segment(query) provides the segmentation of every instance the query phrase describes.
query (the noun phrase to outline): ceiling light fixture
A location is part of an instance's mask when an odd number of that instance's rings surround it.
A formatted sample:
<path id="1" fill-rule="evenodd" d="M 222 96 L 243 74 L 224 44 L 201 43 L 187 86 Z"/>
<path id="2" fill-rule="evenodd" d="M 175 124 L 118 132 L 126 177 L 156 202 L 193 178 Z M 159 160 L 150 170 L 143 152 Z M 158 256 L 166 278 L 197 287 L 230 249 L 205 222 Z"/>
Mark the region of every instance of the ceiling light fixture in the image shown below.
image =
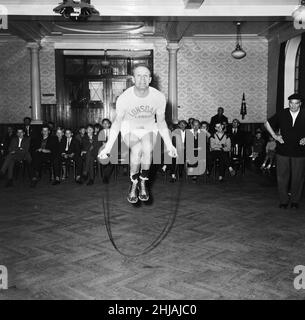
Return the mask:
<path id="1" fill-rule="evenodd" d="M 110 62 L 111 61 L 107 60 L 107 50 L 105 50 L 104 53 L 104 60 L 101 61 L 101 65 L 104 67 L 105 67 L 109 66 Z"/>
<path id="2" fill-rule="evenodd" d="M 237 22 L 236 25 L 237 32 L 236 33 L 236 45 L 235 49 L 231 54 L 233 58 L 237 59 L 241 59 L 245 57 L 246 56 L 246 52 L 242 49 L 242 42 L 240 30 L 241 22 Z"/>
<path id="3" fill-rule="evenodd" d="M 297 7 L 292 13 L 292 16 L 294 20 L 294 23 L 298 25 L 303 25 L 304 22 L 305 24 L 305 0 L 301 0 L 299 5 Z"/>
<path id="4" fill-rule="evenodd" d="M 60 14 L 66 18 L 69 18 L 74 21 L 85 21 L 90 17 L 93 15 L 99 15 L 99 12 L 95 9 L 93 5 L 90 4 L 91 0 L 64 0 L 60 5 L 53 9 L 54 12 Z"/>

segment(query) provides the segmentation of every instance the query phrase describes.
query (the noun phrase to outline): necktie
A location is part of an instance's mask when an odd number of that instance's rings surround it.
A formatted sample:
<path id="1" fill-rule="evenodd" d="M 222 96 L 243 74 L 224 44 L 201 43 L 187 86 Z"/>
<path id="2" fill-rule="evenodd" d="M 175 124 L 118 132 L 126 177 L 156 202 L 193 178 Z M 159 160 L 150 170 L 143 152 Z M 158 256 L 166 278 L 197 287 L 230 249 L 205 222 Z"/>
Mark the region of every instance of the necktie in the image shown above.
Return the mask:
<path id="1" fill-rule="evenodd" d="M 67 139 L 66 150 L 67 152 L 69 150 L 70 140 L 71 139 Z"/>
<path id="2" fill-rule="evenodd" d="M 21 146 L 22 139 L 19 139 L 18 148 L 22 147 Z"/>

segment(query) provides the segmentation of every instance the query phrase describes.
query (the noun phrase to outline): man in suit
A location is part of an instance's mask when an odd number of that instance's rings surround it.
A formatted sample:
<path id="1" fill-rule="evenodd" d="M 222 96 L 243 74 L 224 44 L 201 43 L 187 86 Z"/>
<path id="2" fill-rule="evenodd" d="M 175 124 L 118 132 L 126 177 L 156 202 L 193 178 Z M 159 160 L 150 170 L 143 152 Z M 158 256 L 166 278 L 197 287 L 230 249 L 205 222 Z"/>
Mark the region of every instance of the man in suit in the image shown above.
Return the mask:
<path id="1" fill-rule="evenodd" d="M 169 169 L 170 175 L 171 176 L 169 181 L 173 183 L 174 182 L 176 182 L 177 178 L 177 173 L 180 177 L 181 176 L 183 172 L 185 159 L 185 155 L 186 131 L 188 124 L 185 120 L 182 120 L 178 121 L 178 128 L 172 132 L 172 140 L 173 144 L 176 148 L 179 155 L 183 160 L 183 164 L 179 163 L 177 163 L 176 158 L 172 158 L 172 164 L 168 165 Z M 167 166 L 167 165 L 165 165 L 165 170 Z"/>
<path id="2" fill-rule="evenodd" d="M 51 167 L 52 158 L 52 154 L 54 151 L 54 141 L 55 143 L 54 137 L 50 136 L 50 130 L 48 125 L 43 125 L 41 132 L 41 138 L 33 140 L 32 149 L 32 171 L 31 175 L 32 175 L 31 187 L 35 187 L 38 181 L 39 175 L 40 175 L 43 163 L 48 163 Z"/>
<path id="3" fill-rule="evenodd" d="M 55 132 L 54 141 L 54 149 L 52 155 L 53 164 L 54 172 L 54 180 L 52 184 L 55 185 L 59 184 L 60 182 L 62 167 L 62 157 L 61 155 L 65 148 L 66 144 L 66 138 L 64 134 L 64 129 L 61 127 L 57 127 Z"/>
<path id="4" fill-rule="evenodd" d="M 227 135 L 230 137 L 231 141 L 231 145 L 234 150 L 234 155 L 239 156 L 240 158 L 242 149 L 245 143 L 245 132 L 240 129 L 240 123 L 238 119 L 233 119 L 232 123 L 232 127 L 228 129 Z"/>
<path id="5" fill-rule="evenodd" d="M 210 121 L 210 129 L 212 134 L 216 133 L 215 126 L 217 123 L 221 123 L 224 127 L 224 130 L 226 130 L 226 127 L 228 123 L 228 119 L 225 115 L 224 117 L 224 108 L 220 107 L 219 107 L 217 111 L 217 114 L 212 117 Z"/>
<path id="6" fill-rule="evenodd" d="M 99 150 L 102 144 L 102 142 L 98 141 L 98 136 L 94 134 L 94 129 L 93 125 L 89 124 L 88 124 L 86 128 L 86 133 L 87 133 L 83 139 L 82 138 L 81 149 L 81 157 L 82 157 L 84 161 L 83 172 L 83 179 L 85 180 L 89 179 L 87 183 L 88 187 L 94 184 L 94 162 L 97 157 L 98 153 Z"/>
<path id="7" fill-rule="evenodd" d="M 75 164 L 76 174 L 76 182 L 80 184 L 82 183 L 81 178 L 81 162 L 80 149 L 80 145 L 79 141 L 75 138 L 73 137 L 73 133 L 71 129 L 67 128 L 65 131 L 66 143 L 65 148 L 62 150 L 61 155 L 63 161 L 65 161 L 67 166 L 71 165 L 70 164 L 70 161 L 73 160 Z"/>
<path id="8" fill-rule="evenodd" d="M 14 127 L 11 125 L 10 124 L 7 128 L 7 132 L 5 136 L 1 141 L 1 156 L 6 156 L 9 152 L 9 147 L 12 140 L 15 136 Z"/>
<path id="9" fill-rule="evenodd" d="M 25 136 L 27 137 L 31 137 L 33 130 L 32 126 L 31 125 L 31 118 L 29 117 L 25 117 L 23 120 L 24 124 L 24 128 Z"/>
<path id="10" fill-rule="evenodd" d="M 31 155 L 35 150 L 34 149 L 37 142 L 40 138 L 41 131 L 42 127 L 41 125 L 32 125 L 31 122 L 32 121 L 30 117 L 25 117 L 23 120 L 23 128 L 25 133 L 25 137 L 31 138 L 30 139 L 30 151 Z"/>
<path id="11" fill-rule="evenodd" d="M 232 123 L 232 127 L 230 129 L 229 128 L 227 133 L 231 140 L 231 144 L 234 145 L 239 144 L 237 145 L 242 146 L 244 143 L 244 137 L 245 133 L 240 129 L 240 121 L 237 119 L 233 119 Z"/>
<path id="12" fill-rule="evenodd" d="M 280 202 L 279 207 L 285 209 L 288 207 L 289 199 L 291 203 L 291 208 L 298 209 L 303 187 L 305 174 L 305 111 L 302 107 L 302 98 L 300 94 L 293 94 L 288 97 L 289 107 L 276 112 L 276 114 L 266 121 L 265 126 L 270 135 L 277 141 L 276 156 L 276 161 L 278 188 Z M 289 190 L 289 181 L 290 183 L 290 200 L 288 194 Z M 279 129 L 280 134 L 276 134 L 276 133 Z"/>
<path id="13" fill-rule="evenodd" d="M 30 145 L 30 139 L 24 136 L 24 128 L 17 128 L 17 136 L 12 139 L 9 147 L 8 154 L 1 168 L 0 172 L 0 176 L 4 176 L 7 170 L 8 174 L 8 180 L 6 186 L 9 187 L 13 185 L 13 170 L 16 162 L 25 160 L 29 164 L 31 161 L 31 156 L 29 151 Z"/>
<path id="14" fill-rule="evenodd" d="M 206 141 L 207 134 L 207 130 L 201 130 L 201 124 L 199 120 L 195 119 L 194 119 L 190 133 L 192 134 L 194 141 L 194 155 L 197 160 L 193 164 L 192 160 L 188 159 L 188 157 L 186 157 L 187 168 L 187 173 L 188 175 L 192 175 L 192 179 L 195 184 L 198 180 L 198 176 L 202 173 L 199 172 L 203 172 L 202 168 L 204 164 L 204 159 L 198 159 L 199 153 L 199 149 L 200 151 L 202 147 L 199 144 L 199 136 L 203 136 L 201 137 Z"/>

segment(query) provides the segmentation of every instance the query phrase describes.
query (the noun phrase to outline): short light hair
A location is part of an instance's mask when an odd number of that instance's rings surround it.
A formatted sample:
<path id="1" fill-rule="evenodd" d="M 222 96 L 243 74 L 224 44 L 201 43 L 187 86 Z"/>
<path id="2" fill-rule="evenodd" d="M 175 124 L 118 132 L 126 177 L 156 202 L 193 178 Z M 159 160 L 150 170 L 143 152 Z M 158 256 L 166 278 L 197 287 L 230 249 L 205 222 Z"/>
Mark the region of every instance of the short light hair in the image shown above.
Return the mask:
<path id="1" fill-rule="evenodd" d="M 141 67 L 145 68 L 149 71 L 150 77 L 152 73 L 151 72 L 151 71 L 148 66 L 143 63 L 139 64 L 136 64 L 133 69 L 132 72 L 133 75 L 135 75 L 135 70 L 140 67 Z"/>

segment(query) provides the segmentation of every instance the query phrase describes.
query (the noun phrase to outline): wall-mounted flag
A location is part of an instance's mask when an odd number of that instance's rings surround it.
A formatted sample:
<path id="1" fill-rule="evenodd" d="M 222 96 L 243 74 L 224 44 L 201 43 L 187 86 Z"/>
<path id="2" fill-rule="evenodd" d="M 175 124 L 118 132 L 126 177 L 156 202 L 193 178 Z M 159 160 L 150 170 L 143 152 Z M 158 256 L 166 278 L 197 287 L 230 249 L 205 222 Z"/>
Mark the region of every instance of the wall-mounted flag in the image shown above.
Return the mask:
<path id="1" fill-rule="evenodd" d="M 242 101 L 241 105 L 240 114 L 242 115 L 242 119 L 244 119 L 244 118 L 247 113 L 247 108 L 245 98 L 245 93 L 243 93 Z"/>

